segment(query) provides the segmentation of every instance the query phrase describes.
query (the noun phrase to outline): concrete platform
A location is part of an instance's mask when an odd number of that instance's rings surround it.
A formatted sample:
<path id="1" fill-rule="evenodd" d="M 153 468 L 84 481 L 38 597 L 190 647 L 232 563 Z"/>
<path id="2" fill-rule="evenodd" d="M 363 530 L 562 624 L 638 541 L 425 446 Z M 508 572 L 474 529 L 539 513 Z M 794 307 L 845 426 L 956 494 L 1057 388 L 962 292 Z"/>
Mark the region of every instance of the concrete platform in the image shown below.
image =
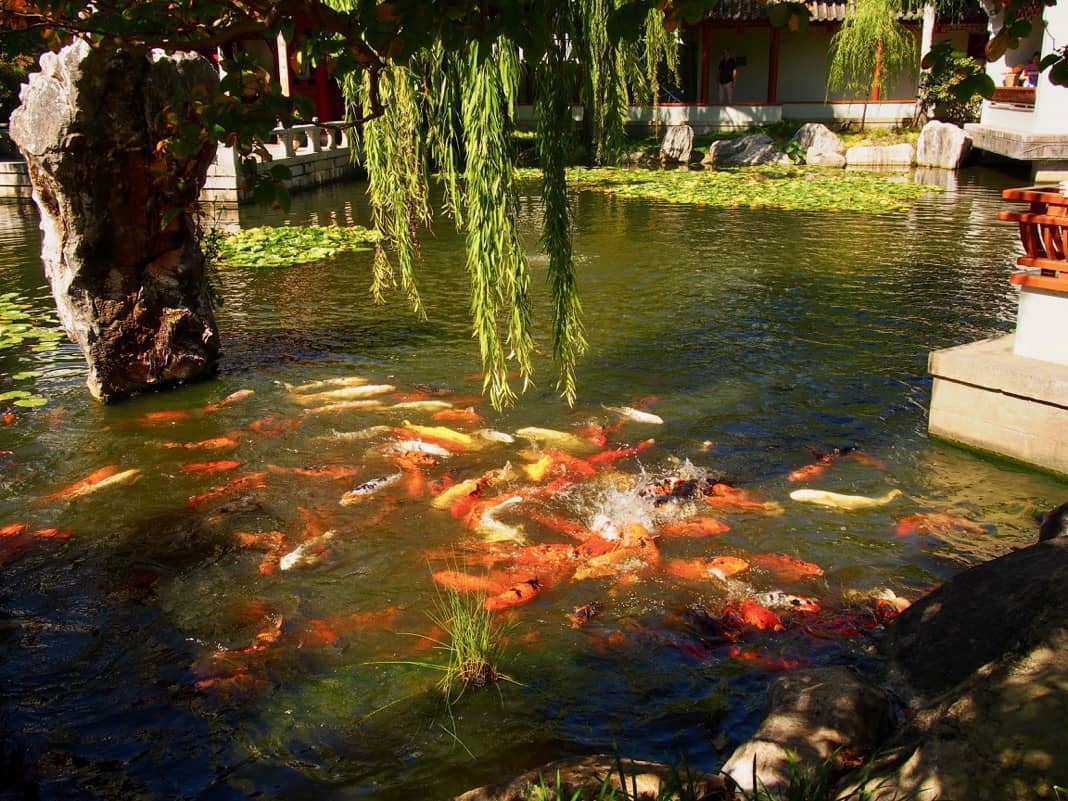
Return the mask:
<path id="1" fill-rule="evenodd" d="M 1017 355 L 1013 352 L 1014 334 L 936 351 L 930 354 L 928 368 L 934 379 L 928 429 L 932 436 L 1005 457 L 1068 477 L 1068 366 Z"/>
<path id="2" fill-rule="evenodd" d="M 963 127 L 972 140 L 972 147 L 1020 161 L 1030 162 L 1032 169 L 1032 177 L 1035 182 L 1055 182 L 1068 179 L 1068 133 L 1035 133 L 1005 128 L 998 128 L 988 124 L 969 123 Z"/>

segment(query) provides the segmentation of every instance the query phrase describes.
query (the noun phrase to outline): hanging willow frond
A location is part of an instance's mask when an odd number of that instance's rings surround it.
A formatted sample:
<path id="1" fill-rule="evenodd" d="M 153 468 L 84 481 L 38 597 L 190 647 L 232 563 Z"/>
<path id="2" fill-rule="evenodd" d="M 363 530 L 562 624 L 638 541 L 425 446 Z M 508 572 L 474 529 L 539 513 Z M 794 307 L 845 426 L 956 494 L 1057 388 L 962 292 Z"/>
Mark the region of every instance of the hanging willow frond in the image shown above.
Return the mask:
<path id="1" fill-rule="evenodd" d="M 429 227 L 432 218 L 428 197 L 429 193 L 419 98 L 419 86 L 412 72 L 401 66 L 393 65 L 381 72 L 378 90 L 385 104 L 385 114 L 365 124 L 360 139 L 362 158 L 368 177 L 368 192 L 371 203 L 374 227 L 385 234 L 386 241 L 377 243 L 374 257 L 371 293 L 376 302 L 381 302 L 384 289 L 399 283 L 417 314 L 425 315 L 414 277 L 414 264 L 418 254 L 418 232 L 421 227 Z M 350 109 L 361 109 L 370 92 L 369 77 L 365 75 L 345 82 L 343 91 Z M 399 269 L 394 271 L 386 246 L 393 248 Z"/>
<path id="2" fill-rule="evenodd" d="M 426 56 L 424 63 L 424 86 L 427 104 L 426 125 L 428 155 L 436 167 L 444 192 L 444 205 L 446 213 L 453 218 L 458 229 L 462 227 L 464 219 L 463 207 L 462 170 L 460 163 L 460 151 L 462 139 L 460 112 L 460 72 L 456 58 L 452 57 L 439 42 Z"/>
<path id="3" fill-rule="evenodd" d="M 542 168 L 542 196 L 545 204 L 543 232 L 541 238 L 542 247 L 549 256 L 548 278 L 551 288 L 553 312 L 553 352 L 559 369 L 558 390 L 570 406 L 574 404 L 577 391 L 575 373 L 578 360 L 585 351 L 587 344 L 584 334 L 572 255 L 571 221 L 566 182 L 566 169 L 571 140 L 571 100 L 573 96 L 575 64 L 566 61 L 561 44 L 549 49 L 542 61 L 535 68 L 535 113 L 537 124 L 539 162 Z"/>
<path id="4" fill-rule="evenodd" d="M 497 41 L 496 55 L 483 44 L 473 43 L 466 54 L 461 103 L 461 114 L 466 162 L 464 174 L 467 204 L 466 238 L 467 269 L 471 280 L 471 309 L 475 335 L 479 338 L 484 376 L 483 388 L 497 409 L 516 397 L 507 380 L 507 361 L 514 357 L 525 387 L 532 376 L 531 358 L 534 348 L 529 294 L 530 277 L 515 225 L 514 168 L 506 111 L 511 102 L 501 67 L 515 55 L 501 55 L 515 46 L 502 38 Z"/>

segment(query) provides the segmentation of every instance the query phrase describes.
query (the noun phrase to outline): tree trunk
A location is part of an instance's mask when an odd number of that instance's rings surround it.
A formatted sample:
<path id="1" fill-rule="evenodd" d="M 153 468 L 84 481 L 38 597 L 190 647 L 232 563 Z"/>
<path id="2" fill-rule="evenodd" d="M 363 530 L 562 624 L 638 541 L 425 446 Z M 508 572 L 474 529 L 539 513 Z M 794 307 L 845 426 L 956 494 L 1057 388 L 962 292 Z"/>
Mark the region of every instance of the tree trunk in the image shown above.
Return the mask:
<path id="1" fill-rule="evenodd" d="M 197 54 L 139 56 L 90 49 L 85 42 L 77 42 L 57 54 L 47 53 L 41 58 L 41 72 L 32 75 L 11 118 L 11 136 L 26 158 L 43 231 L 42 258 L 61 320 L 70 338 L 80 346 L 88 362 L 88 388 L 104 402 L 213 375 L 218 365 L 219 339 L 204 276 L 204 260 L 188 208 L 195 202 L 216 146 L 207 140 L 197 153 L 182 159 L 158 144 L 170 134 L 165 112 L 173 104 L 183 123 L 188 122 L 174 98 L 198 85 L 216 92 L 219 80 L 211 63 Z"/>

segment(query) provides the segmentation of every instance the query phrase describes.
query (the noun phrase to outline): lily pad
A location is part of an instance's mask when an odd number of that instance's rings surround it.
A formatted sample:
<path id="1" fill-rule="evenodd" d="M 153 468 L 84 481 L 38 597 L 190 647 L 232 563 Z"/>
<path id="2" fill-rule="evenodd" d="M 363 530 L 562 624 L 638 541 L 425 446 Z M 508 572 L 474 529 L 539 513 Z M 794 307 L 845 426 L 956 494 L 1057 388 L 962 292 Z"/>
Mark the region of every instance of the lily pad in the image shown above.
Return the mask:
<path id="1" fill-rule="evenodd" d="M 41 377 L 44 373 L 40 371 L 24 371 L 12 375 L 12 380 L 23 380 Z"/>
<path id="2" fill-rule="evenodd" d="M 243 229 L 234 236 L 226 238 L 221 245 L 219 259 L 222 264 L 234 267 L 286 267 L 326 260 L 343 252 L 368 249 L 379 239 L 379 234 L 372 230 L 357 226 L 282 226 Z"/>
<path id="3" fill-rule="evenodd" d="M 47 399 L 38 395 L 14 401 L 14 405 L 19 407 L 28 408 L 40 407 L 48 403 Z"/>
<path id="4" fill-rule="evenodd" d="M 0 402 L 18 399 L 23 399 L 31 397 L 32 393 L 22 390 L 13 390 L 0 394 Z"/>

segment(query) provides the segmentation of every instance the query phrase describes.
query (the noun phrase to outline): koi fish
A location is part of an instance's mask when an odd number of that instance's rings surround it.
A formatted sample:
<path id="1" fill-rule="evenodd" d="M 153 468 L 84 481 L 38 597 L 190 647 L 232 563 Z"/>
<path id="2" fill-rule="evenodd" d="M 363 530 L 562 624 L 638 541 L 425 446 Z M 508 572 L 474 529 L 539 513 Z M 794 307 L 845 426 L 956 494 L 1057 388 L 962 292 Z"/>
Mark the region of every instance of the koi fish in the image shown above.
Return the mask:
<path id="1" fill-rule="evenodd" d="M 636 455 L 655 444 L 655 440 L 651 439 L 647 439 L 632 447 L 627 447 L 605 451 L 595 454 L 586 458 L 586 460 L 589 464 L 598 465 L 615 462 L 620 459 Z"/>
<path id="2" fill-rule="evenodd" d="M 589 451 L 589 443 L 573 434 L 552 429 L 537 427 L 524 427 L 515 432 L 516 436 L 538 443 L 549 443 L 566 450 Z"/>
<path id="3" fill-rule="evenodd" d="M 596 602 L 592 602 L 575 608 L 568 616 L 568 620 L 572 623 L 572 628 L 579 628 L 587 623 L 600 613 L 602 605 Z"/>
<path id="4" fill-rule="evenodd" d="M 787 480 L 791 482 L 807 481 L 817 477 L 827 471 L 832 464 L 828 461 L 818 461 L 790 472 L 787 476 Z"/>
<path id="5" fill-rule="evenodd" d="M 220 401 L 210 404 L 205 407 L 205 411 L 210 412 L 214 412 L 246 399 L 255 394 L 253 389 L 242 389 L 232 393 Z"/>
<path id="6" fill-rule="evenodd" d="M 309 415 L 313 415 L 332 414 L 347 411 L 377 409 L 383 405 L 380 401 L 372 399 L 365 399 L 363 400 L 354 400 L 340 401 L 305 409 L 302 414 Z"/>
<path id="7" fill-rule="evenodd" d="M 158 423 L 173 422 L 186 419 L 190 416 L 191 412 L 187 410 L 165 410 L 161 411 L 151 412 L 142 415 L 139 419 L 140 422 L 152 424 Z"/>
<path id="8" fill-rule="evenodd" d="M 303 421 L 299 418 L 281 418 L 273 416 L 269 416 L 252 422 L 247 425 L 248 429 L 263 436 L 270 437 L 278 436 L 296 428 L 300 427 Z"/>
<path id="9" fill-rule="evenodd" d="M 29 529 L 29 525 L 23 522 L 19 522 L 0 527 L 0 538 L 18 537 Z"/>
<path id="10" fill-rule="evenodd" d="M 747 598 L 736 605 L 731 605 L 725 608 L 722 617 L 725 624 L 736 627 L 752 627 L 760 630 L 777 632 L 785 630 L 785 626 L 777 614 L 761 605 L 755 601 Z"/>
<path id="11" fill-rule="evenodd" d="M 660 416 L 626 406 L 603 406 L 604 409 L 614 413 L 627 420 L 640 423 L 661 425 L 665 422 Z"/>
<path id="12" fill-rule="evenodd" d="M 447 401 L 430 399 L 423 399 L 419 400 L 411 400 L 399 402 L 386 407 L 386 410 L 400 410 L 431 411 L 438 410 L 439 415 L 443 411 L 452 409 L 453 404 Z"/>
<path id="13" fill-rule="evenodd" d="M 480 425 L 485 422 L 485 418 L 476 412 L 473 407 L 468 407 L 464 409 L 446 409 L 431 415 L 431 419 L 441 422 L 448 422 L 463 423 L 471 425 Z"/>
<path id="14" fill-rule="evenodd" d="M 189 449 L 202 449 L 209 450 L 236 447 L 240 444 L 238 440 L 232 437 L 225 436 L 207 439 L 197 442 L 184 443 L 176 442 L 169 442 L 161 443 L 161 447 L 172 449 L 180 448 Z"/>
<path id="15" fill-rule="evenodd" d="M 450 444 L 461 449 L 468 449 L 474 447 L 475 441 L 471 436 L 444 426 L 424 426 L 412 424 L 409 420 L 403 420 L 403 429 L 415 434 L 446 445 Z"/>
<path id="16" fill-rule="evenodd" d="M 392 433 L 395 429 L 391 426 L 381 425 L 378 425 L 351 432 L 345 432 L 333 431 L 332 436 L 333 438 L 351 441 L 358 441 L 370 439 Z"/>
<path id="17" fill-rule="evenodd" d="M 283 385 L 289 394 L 302 394 L 347 387 L 362 386 L 368 383 L 368 379 L 360 376 L 351 376 L 347 377 L 340 377 L 327 379 L 296 386 L 284 382 Z"/>
<path id="18" fill-rule="evenodd" d="M 401 455 L 411 453 L 419 453 L 441 458 L 447 458 L 451 456 L 453 452 L 439 445 L 421 440 L 403 440 L 388 444 L 382 451 L 387 455 Z"/>
<path id="19" fill-rule="evenodd" d="M 776 590 L 754 594 L 753 599 L 760 605 L 770 609 L 786 609 L 806 613 L 815 613 L 820 611 L 820 604 L 813 599 L 795 595 Z"/>
<path id="20" fill-rule="evenodd" d="M 768 672 L 783 672 L 797 668 L 803 664 L 801 660 L 792 658 L 780 657 L 742 648 L 738 646 L 730 646 L 727 650 L 728 656 L 733 659 L 746 662 Z"/>
<path id="21" fill-rule="evenodd" d="M 481 479 L 467 479 L 451 486 L 445 489 L 434 498 L 431 502 L 431 506 L 436 509 L 449 509 L 460 498 L 474 494 L 479 490 Z"/>
<path id="22" fill-rule="evenodd" d="M 515 495 L 495 503 L 489 508 L 482 512 L 478 519 L 476 532 L 482 535 L 486 542 L 497 542 L 506 541 L 518 543 L 526 543 L 526 535 L 521 525 L 511 525 L 503 523 L 496 519 L 495 515 L 507 508 L 523 501 L 523 496 Z"/>
<path id="23" fill-rule="evenodd" d="M 814 504 L 832 508 L 850 511 L 875 508 L 891 503 L 894 499 L 902 495 L 901 489 L 893 489 L 881 496 L 873 497 L 857 495 L 849 495 L 821 490 L 802 489 L 790 492 L 790 498 L 796 501 Z"/>
<path id="24" fill-rule="evenodd" d="M 537 578 L 531 578 L 514 584 L 502 592 L 486 599 L 483 607 L 488 611 L 498 611 L 527 603 L 543 591 L 543 586 Z"/>
<path id="25" fill-rule="evenodd" d="M 191 496 L 188 500 L 188 506 L 194 507 L 206 502 L 233 493 L 240 492 L 250 489 L 262 489 L 266 487 L 267 472 L 258 472 L 237 478 L 225 485 L 218 486 L 201 495 Z"/>
<path id="26" fill-rule="evenodd" d="M 350 479 L 360 472 L 359 468 L 343 465 L 331 465 L 315 467 L 286 467 L 271 464 L 267 466 L 269 471 L 278 474 L 290 474 L 303 477 L 328 479 L 335 480 Z"/>
<path id="27" fill-rule="evenodd" d="M 202 474 L 219 472 L 223 472 L 236 469 L 240 467 L 242 463 L 234 460 L 219 460 L 215 461 L 202 463 L 191 463 L 186 465 L 181 468 L 183 472 Z"/>
<path id="28" fill-rule="evenodd" d="M 297 548 L 282 556 L 279 565 L 280 569 L 284 571 L 297 567 L 317 564 L 323 559 L 327 549 L 327 543 L 335 537 L 337 533 L 330 529 L 321 534 L 300 544 Z"/>
<path id="29" fill-rule="evenodd" d="M 442 570 L 433 572 L 432 577 L 435 582 L 456 592 L 477 592 L 498 595 L 507 591 L 509 584 L 506 580 L 490 575 L 475 575 L 453 570 Z"/>
<path id="30" fill-rule="evenodd" d="M 693 536 L 697 537 L 716 536 L 730 531 L 730 526 L 712 517 L 699 517 L 695 519 L 682 521 L 666 525 L 659 529 L 659 533 L 668 536 Z"/>
<path id="31" fill-rule="evenodd" d="M 768 554 L 750 554 L 749 559 L 752 564 L 774 573 L 781 579 L 788 582 L 795 582 L 809 576 L 820 576 L 824 573 L 823 569 L 814 563 L 806 562 L 787 555 L 770 553 Z"/>
<path id="32" fill-rule="evenodd" d="M 374 478 L 355 487 L 341 497 L 339 504 L 343 506 L 350 506 L 358 504 L 375 493 L 399 481 L 403 476 L 403 471 L 385 476 Z"/>
<path id="33" fill-rule="evenodd" d="M 119 472 L 115 466 L 109 466 L 96 471 L 80 481 L 45 498 L 63 500 L 69 502 L 107 488 L 133 483 L 140 478 L 142 473 L 140 469 L 134 468 Z"/>
<path id="34" fill-rule="evenodd" d="M 749 567 L 749 563 L 745 559 L 731 556 L 719 556 L 709 559 L 704 558 L 693 560 L 670 560 L 665 567 L 665 572 L 675 577 L 691 581 L 699 581 L 709 579 L 717 579 L 723 581 L 730 577 L 746 571 Z"/>
<path id="35" fill-rule="evenodd" d="M 490 429 L 484 429 L 475 430 L 474 435 L 489 442 L 505 444 L 511 444 L 515 442 L 515 438 L 506 433 Z"/>
<path id="36" fill-rule="evenodd" d="M 779 503 L 772 501 L 765 501 L 753 493 L 743 489 L 737 488 L 722 482 L 715 482 L 710 489 L 710 494 L 704 498 L 704 503 L 713 508 L 725 511 L 744 512 L 751 511 L 774 515 L 784 514 L 785 510 Z"/>
<path id="37" fill-rule="evenodd" d="M 986 532 L 981 526 L 963 517 L 942 513 L 920 513 L 904 517 L 897 521 L 895 532 L 898 536 L 905 536 L 956 531 L 985 536 Z"/>
<path id="38" fill-rule="evenodd" d="M 341 401 L 346 401 L 362 399 L 368 399 L 376 395 L 381 395 L 393 391 L 395 386 L 387 384 L 372 385 L 350 386 L 308 394 L 291 394 L 290 399 L 299 405 L 310 406 Z"/>

